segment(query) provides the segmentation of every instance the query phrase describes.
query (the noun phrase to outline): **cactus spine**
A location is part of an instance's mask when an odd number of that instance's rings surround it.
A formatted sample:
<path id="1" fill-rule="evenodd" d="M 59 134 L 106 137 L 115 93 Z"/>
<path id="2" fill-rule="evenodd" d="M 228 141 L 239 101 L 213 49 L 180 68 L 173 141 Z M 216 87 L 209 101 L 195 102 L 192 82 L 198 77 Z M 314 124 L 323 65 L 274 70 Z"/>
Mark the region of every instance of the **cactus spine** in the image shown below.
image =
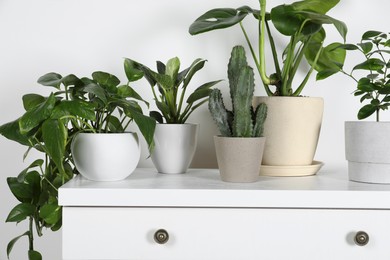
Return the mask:
<path id="1" fill-rule="evenodd" d="M 259 104 L 253 115 L 252 101 L 254 90 L 254 75 L 253 70 L 247 63 L 244 47 L 240 46 L 235 46 L 232 51 L 228 66 L 228 76 L 229 80 L 230 94 L 232 101 L 232 111 L 227 110 L 224 105 L 222 95 L 219 89 L 213 89 L 210 95 L 209 104 L 209 110 L 220 131 L 222 136 L 233 137 L 259 137 L 263 135 L 264 124 L 267 114 L 267 106 L 264 104 Z"/>

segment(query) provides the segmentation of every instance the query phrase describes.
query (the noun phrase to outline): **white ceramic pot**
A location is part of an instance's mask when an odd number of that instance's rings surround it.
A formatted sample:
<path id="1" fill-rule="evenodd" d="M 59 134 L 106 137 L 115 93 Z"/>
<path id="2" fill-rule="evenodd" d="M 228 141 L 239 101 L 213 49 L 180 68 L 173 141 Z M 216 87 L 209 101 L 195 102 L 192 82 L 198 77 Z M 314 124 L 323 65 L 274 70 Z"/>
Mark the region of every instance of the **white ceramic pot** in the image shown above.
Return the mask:
<path id="1" fill-rule="evenodd" d="M 264 137 L 243 138 L 214 136 L 214 140 L 219 170 L 220 170 L 220 175 L 222 180 L 228 182 L 236 182 L 243 183 L 254 182 L 258 180 L 263 154 L 264 147 L 266 138 Z"/>
<path id="2" fill-rule="evenodd" d="M 254 106 L 262 102 L 266 103 L 268 107 L 268 114 L 264 129 L 264 135 L 267 139 L 264 152 L 263 161 L 263 165 L 278 166 L 307 166 L 312 165 L 318 142 L 321 127 L 323 111 L 323 99 L 315 97 L 254 97 Z"/>
<path id="3" fill-rule="evenodd" d="M 76 168 L 84 178 L 96 181 L 116 181 L 125 179 L 127 177 L 134 171 L 138 164 L 140 157 L 140 147 L 138 137 L 136 133 L 78 133 L 74 139 L 71 146 L 71 150 Z"/>
<path id="4" fill-rule="evenodd" d="M 379 122 L 357 121 L 350 121 L 345 123 L 345 150 L 346 158 L 348 161 L 348 169 L 349 179 L 353 181 L 372 183 L 377 183 L 390 184 L 390 122 Z"/>
<path id="5" fill-rule="evenodd" d="M 199 126 L 196 124 L 157 124 L 156 127 L 154 137 L 155 146 L 151 156 L 153 162 L 158 172 L 172 174 L 185 173 L 188 169 L 195 153 L 197 145 L 197 139 Z"/>

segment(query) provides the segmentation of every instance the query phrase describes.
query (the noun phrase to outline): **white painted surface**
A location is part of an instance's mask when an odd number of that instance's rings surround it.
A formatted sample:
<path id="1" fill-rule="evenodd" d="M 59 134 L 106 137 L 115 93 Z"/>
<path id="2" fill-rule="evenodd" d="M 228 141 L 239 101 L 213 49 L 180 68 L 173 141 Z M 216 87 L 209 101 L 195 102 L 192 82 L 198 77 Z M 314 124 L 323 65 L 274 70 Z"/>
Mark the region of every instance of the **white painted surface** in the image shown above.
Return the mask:
<path id="1" fill-rule="evenodd" d="M 61 205 L 65 205 L 63 218 L 63 258 L 68 260 L 73 259 L 179 259 L 232 260 L 241 259 L 252 260 L 259 259 L 276 260 L 295 259 L 310 260 L 314 258 L 322 260 L 365 259 L 387 260 L 390 256 L 387 245 L 390 238 L 390 226 L 388 222 L 390 215 L 390 187 L 349 182 L 340 174 L 326 174 L 315 177 L 277 178 L 263 177 L 255 184 L 237 184 L 225 183 L 218 179 L 218 173 L 214 170 L 196 170 L 180 175 L 163 175 L 147 169 L 139 169 L 125 181 L 110 183 L 93 182 L 80 178 L 74 179 L 60 190 Z M 161 245 L 156 243 L 152 238 L 157 229 L 166 229 L 169 234 L 168 243 Z M 354 237 L 358 231 L 366 231 L 370 237 L 367 246 L 359 246 L 354 243 Z"/>
<path id="2" fill-rule="evenodd" d="M 195 88 L 202 83 L 219 79 L 226 79 L 226 68 L 231 48 L 236 44 L 246 44 L 238 27 L 227 30 L 192 37 L 186 32 L 192 21 L 205 11 L 215 7 L 238 7 L 246 4 L 253 7 L 257 6 L 258 0 L 215 0 L 209 1 L 187 0 L 145 0 L 141 1 L 131 0 L 0 0 L 0 84 L 0 124 L 13 120 L 23 113 L 21 98 L 23 94 L 34 92 L 49 93 L 51 89 L 39 86 L 35 83 L 39 76 L 54 70 L 64 75 L 72 73 L 85 77 L 95 70 L 104 70 L 116 74 L 124 81 L 125 77 L 122 66 L 123 57 L 134 58 L 153 68 L 156 60 L 167 61 L 170 57 L 179 56 L 184 65 L 189 66 L 194 59 L 200 57 L 208 60 L 204 68 L 194 79 L 189 88 Z M 347 168 L 344 156 L 344 120 L 356 120 L 356 114 L 359 107 L 358 100 L 350 94 L 354 89 L 352 80 L 340 75 L 321 82 L 309 81 L 315 86 L 308 86 L 304 91 L 303 95 L 323 97 L 325 102 L 324 117 L 316 159 L 325 162 L 324 170 Z M 0 260 L 6 259 L 5 248 L 10 239 L 25 232 L 27 228 L 26 224 L 14 224 L 4 223 L 8 213 L 17 202 L 9 191 L 6 182 L 6 176 L 15 176 L 39 155 L 29 156 L 24 163 L 22 159 L 25 148 L 0 137 L 0 162 L 2 166 L 0 181 L 0 195 L 2 199 L 0 211 Z M 342 0 L 338 7 L 330 13 L 333 17 L 342 19 L 349 27 L 348 41 L 355 43 L 359 41 L 361 33 L 370 29 L 388 31 L 388 23 L 381 22 L 387 18 L 390 5 L 389 0 L 376 0 L 366 1 Z M 216 166 L 213 136 L 218 133 L 205 106 L 191 116 L 190 122 L 200 123 L 198 146 L 193 162 L 194 167 L 212 168 Z M 44 237 L 36 239 L 37 249 L 43 252 L 44 259 L 61 259 L 61 232 L 53 233 L 49 230 L 44 230 Z M 25 239 L 16 245 L 11 260 L 26 260 L 27 241 Z M 134 86 L 145 98 L 152 100 L 152 95 L 148 83 L 144 80 Z M 146 144 L 143 140 L 140 167 L 154 167 L 147 154 Z M 346 66 L 351 68 L 360 56 L 357 53 L 350 55 Z M 252 21 L 244 21 L 250 34 L 255 36 L 256 28 Z M 339 40 L 337 33 L 332 28 L 328 34 L 330 39 Z M 228 95 L 227 82 L 218 85 Z M 390 119 L 390 113 L 382 113 L 382 120 Z M 273 0 L 272 5 L 291 1 Z M 265 94 L 257 86 L 256 95 Z M 285 38 L 275 37 L 280 42 L 286 43 Z M 256 83 L 259 87 L 260 80 L 256 77 Z"/>

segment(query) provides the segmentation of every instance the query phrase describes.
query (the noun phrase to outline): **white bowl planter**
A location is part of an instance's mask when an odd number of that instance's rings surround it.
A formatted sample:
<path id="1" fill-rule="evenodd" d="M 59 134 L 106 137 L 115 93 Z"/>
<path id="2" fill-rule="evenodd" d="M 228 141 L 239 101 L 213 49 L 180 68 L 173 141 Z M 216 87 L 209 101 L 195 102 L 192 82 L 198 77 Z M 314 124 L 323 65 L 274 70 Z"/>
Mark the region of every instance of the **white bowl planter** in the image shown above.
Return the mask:
<path id="1" fill-rule="evenodd" d="M 345 148 L 346 158 L 348 161 L 348 169 L 349 179 L 353 181 L 372 183 L 377 183 L 390 184 L 390 122 L 382 122 L 350 121 L 345 123 Z"/>
<path id="2" fill-rule="evenodd" d="M 155 146 L 151 156 L 153 162 L 158 172 L 172 174 L 185 173 L 188 169 L 195 153 L 197 145 L 198 130 L 199 126 L 196 124 L 157 124 L 156 127 L 154 137 Z"/>
<path id="3" fill-rule="evenodd" d="M 255 106 L 263 101 L 268 107 L 268 115 L 264 127 L 264 135 L 267 139 L 264 152 L 263 160 L 263 164 L 271 167 L 275 166 L 279 167 L 286 166 L 285 172 L 283 176 L 297 176 L 300 174 L 295 171 L 291 171 L 291 175 L 288 174 L 289 170 L 289 166 L 312 166 L 314 157 L 318 142 L 322 122 L 323 108 L 323 99 L 315 97 L 255 97 L 253 102 Z"/>
<path id="4" fill-rule="evenodd" d="M 140 157 L 140 149 L 138 137 L 136 133 L 78 133 L 74 139 L 71 146 L 71 150 L 75 165 L 81 175 L 88 179 L 96 181 L 116 181 L 124 179 L 130 175 L 134 171 L 138 164 Z"/>
<path id="5" fill-rule="evenodd" d="M 243 183 L 254 182 L 258 180 L 262 161 L 264 147 L 266 138 L 264 137 L 243 138 L 235 137 L 228 137 L 214 136 L 214 140 L 219 170 L 220 170 L 220 175 L 222 180 L 228 182 L 236 182 Z"/>

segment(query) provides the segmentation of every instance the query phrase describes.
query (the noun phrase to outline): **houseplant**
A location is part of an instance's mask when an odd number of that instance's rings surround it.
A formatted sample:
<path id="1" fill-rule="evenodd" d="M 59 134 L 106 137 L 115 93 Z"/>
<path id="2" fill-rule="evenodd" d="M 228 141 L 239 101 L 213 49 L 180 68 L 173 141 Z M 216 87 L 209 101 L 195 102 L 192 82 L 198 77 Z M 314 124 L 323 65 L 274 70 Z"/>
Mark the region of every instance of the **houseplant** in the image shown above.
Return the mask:
<path id="1" fill-rule="evenodd" d="M 345 145 L 349 176 L 350 180 L 373 183 L 390 183 L 390 152 L 389 153 L 390 139 L 387 137 L 390 130 L 390 122 L 380 122 L 380 110 L 387 110 L 390 105 L 390 74 L 389 70 L 390 58 L 390 40 L 388 39 L 390 34 L 378 31 L 367 31 L 362 35 L 360 43 L 356 44 L 345 44 L 338 47 L 350 51 L 357 51 L 363 55 L 363 61 L 352 68 L 351 72 L 347 72 L 341 67 L 341 72 L 354 80 L 356 84 L 356 88 L 354 92 L 354 96 L 358 97 L 363 105 L 359 110 L 357 116 L 359 120 L 365 119 L 371 116 L 375 116 L 376 120 L 374 122 L 364 121 L 349 121 L 345 122 Z M 356 71 L 363 71 L 363 76 L 356 76 Z"/>
<path id="2" fill-rule="evenodd" d="M 224 104 L 221 91 L 214 88 L 210 94 L 209 105 L 209 110 L 222 135 L 214 137 L 218 164 L 222 180 L 230 182 L 253 182 L 258 179 L 265 141 L 265 137 L 262 137 L 264 124 L 267 114 L 267 107 L 263 102 L 255 108 L 251 105 L 254 91 L 254 78 L 253 69 L 247 64 L 244 47 L 240 46 L 235 46 L 232 51 L 228 66 L 228 76 L 229 80 L 230 96 L 232 100 L 232 110 L 227 110 Z"/>
<path id="3" fill-rule="evenodd" d="M 39 78 L 38 82 L 45 86 L 52 86 L 57 89 L 47 97 L 37 94 L 27 94 L 23 96 L 23 104 L 26 111 L 20 118 L 0 126 L 0 134 L 27 147 L 26 157 L 29 151 L 34 149 L 42 153 L 42 158 L 34 161 L 16 177 L 7 178 L 8 187 L 19 202 L 10 212 L 6 221 L 19 223 L 25 220 L 29 222 L 28 231 L 10 241 L 7 247 L 8 258 L 15 243 L 24 236 L 28 237 L 29 243 L 28 256 L 30 260 L 37 260 L 42 259 L 41 255 L 34 247 L 34 232 L 42 237 L 44 228 L 49 228 L 54 231 L 60 230 L 62 221 L 61 208 L 58 204 L 58 188 L 71 179 L 78 173 L 74 166 L 73 157 L 71 151 L 72 140 L 81 132 L 123 132 L 128 121 L 119 122 L 118 118 L 112 115 L 99 120 L 99 115 L 109 115 L 97 110 L 100 106 L 95 103 L 103 101 L 105 96 L 114 91 L 112 82 L 117 80 L 115 76 L 102 72 L 95 72 L 92 79 L 85 78 L 79 79 L 73 74 L 63 77 L 56 73 L 49 73 Z M 140 109 L 134 101 L 126 100 L 127 97 L 141 98 L 127 85 L 116 88 L 122 97 L 116 101 L 122 104 L 111 103 L 111 108 L 120 107 L 123 115 L 130 116 L 138 124 L 150 146 L 152 143 L 154 120 L 142 115 Z"/>
<path id="4" fill-rule="evenodd" d="M 198 87 L 187 97 L 186 96 L 189 86 L 190 81 L 196 73 L 204 67 L 206 60 L 198 59 L 194 60 L 190 66 L 184 70 L 180 71 L 181 64 L 179 58 L 175 57 L 168 60 L 166 64 L 157 60 L 157 72 L 140 63 L 130 59 L 125 59 L 125 66 L 126 74 L 137 73 L 145 76 L 151 87 L 156 106 L 159 111 L 151 111 L 150 116 L 154 117 L 159 124 L 157 124 L 154 138 L 155 146 L 151 156 L 153 162 L 159 173 L 182 173 L 186 172 L 191 162 L 196 149 L 198 130 L 198 125 L 185 123 L 192 112 L 203 104 L 207 102 L 211 88 L 221 80 L 213 81 L 205 83 Z"/>
<path id="5" fill-rule="evenodd" d="M 326 35 L 323 25 L 330 24 L 334 26 L 345 41 L 347 29 L 344 23 L 325 14 L 336 5 L 340 0 L 321 1 L 313 0 L 298 1 L 287 5 L 279 5 L 271 9 L 270 13 L 266 13 L 266 0 L 259 0 L 260 11 L 246 6 L 235 9 L 231 8 L 221 8 L 210 10 L 194 21 L 188 30 L 192 35 L 230 27 L 238 24 L 242 30 L 268 97 L 257 97 L 254 101 L 255 105 L 264 101 L 268 107 L 268 118 L 264 131 L 267 141 L 263 159 L 264 164 L 272 166 L 286 166 L 286 171 L 289 172 L 289 166 L 297 165 L 310 167 L 313 160 L 318 140 L 322 120 L 323 102 L 322 98 L 299 97 L 314 70 L 318 71 L 317 80 L 324 79 L 339 71 L 345 59 L 345 49 L 334 48 L 340 43 L 334 43 L 324 46 Z M 257 20 L 258 32 L 258 46 L 253 45 L 242 22 L 247 15 L 252 15 Z M 288 41 L 280 56 L 272 35 L 271 22 L 280 34 L 287 37 Z M 265 61 L 268 56 L 265 47 L 266 33 L 269 41 L 275 72 L 268 75 Z M 297 72 L 306 66 L 305 59 L 310 65 L 301 82 L 297 83 Z"/>

